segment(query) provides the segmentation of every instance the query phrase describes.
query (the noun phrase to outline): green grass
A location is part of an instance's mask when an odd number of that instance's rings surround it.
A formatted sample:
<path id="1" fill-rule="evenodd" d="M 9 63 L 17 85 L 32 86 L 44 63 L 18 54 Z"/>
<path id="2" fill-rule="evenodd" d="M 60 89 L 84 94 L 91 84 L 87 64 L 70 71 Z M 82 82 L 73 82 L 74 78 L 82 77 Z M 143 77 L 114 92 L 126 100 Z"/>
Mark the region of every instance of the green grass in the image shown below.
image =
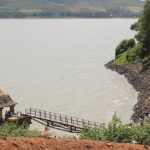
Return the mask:
<path id="1" fill-rule="evenodd" d="M 27 137 L 40 136 L 41 134 L 42 133 L 36 130 L 29 130 L 29 126 L 24 125 L 20 125 L 22 126 L 12 123 L 4 123 L 6 124 L 0 125 L 0 136 L 4 136 L 19 137 Z"/>
<path id="2" fill-rule="evenodd" d="M 128 63 L 133 63 L 131 62 L 137 63 L 142 61 L 140 57 L 140 52 L 141 48 L 140 44 L 136 44 L 135 46 L 127 51 L 127 59 Z"/>
<path id="3" fill-rule="evenodd" d="M 127 52 L 125 52 L 119 55 L 118 56 L 115 60 L 115 64 L 120 65 L 124 65 L 128 64 L 127 59 Z"/>
<path id="4" fill-rule="evenodd" d="M 132 63 L 138 63 L 142 62 L 142 60 L 140 56 L 140 52 L 141 48 L 140 44 L 136 44 L 133 48 L 129 49 L 128 50 L 124 52 L 119 55 L 118 54 L 115 60 L 115 64 L 120 65 L 124 65 Z"/>
<path id="5" fill-rule="evenodd" d="M 95 140 L 107 140 L 113 142 L 130 143 L 134 143 L 150 145 L 150 122 L 144 122 L 142 125 L 138 124 L 133 124 L 131 125 L 127 124 L 123 124 L 121 120 L 115 114 L 112 119 L 111 121 L 106 127 L 102 128 L 85 128 L 81 134 L 82 139 L 83 138 Z"/>

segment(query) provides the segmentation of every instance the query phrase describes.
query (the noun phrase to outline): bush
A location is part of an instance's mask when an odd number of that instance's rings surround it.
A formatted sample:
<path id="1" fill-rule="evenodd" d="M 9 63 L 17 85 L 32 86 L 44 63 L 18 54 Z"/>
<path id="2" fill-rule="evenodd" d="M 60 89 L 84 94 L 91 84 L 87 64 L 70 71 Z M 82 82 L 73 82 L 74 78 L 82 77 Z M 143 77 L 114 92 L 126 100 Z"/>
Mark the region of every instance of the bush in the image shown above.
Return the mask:
<path id="1" fill-rule="evenodd" d="M 111 122 L 109 123 L 107 129 L 106 127 L 105 132 L 106 140 L 117 142 L 131 142 L 131 136 L 130 127 L 129 129 L 127 125 L 122 125 L 122 123 L 120 119 L 116 116 L 116 113 L 115 113 L 112 118 Z"/>
<path id="2" fill-rule="evenodd" d="M 10 136 L 17 137 L 24 136 L 22 137 L 37 136 L 42 134 L 38 131 L 36 130 L 29 130 L 29 126 L 25 125 L 20 125 L 22 126 L 12 123 L 6 123 L 0 126 L 0 136 Z"/>
<path id="3" fill-rule="evenodd" d="M 128 64 L 129 63 L 134 63 L 132 62 L 136 63 L 141 62 L 141 56 L 140 58 L 141 51 L 140 53 L 141 49 L 141 45 L 140 44 L 136 44 L 135 46 L 127 51 L 127 56 L 126 54 Z"/>
<path id="4" fill-rule="evenodd" d="M 139 124 L 133 124 L 132 126 L 127 124 L 123 125 L 120 119 L 114 113 L 114 115 L 111 121 L 108 125 L 107 127 L 103 128 L 87 128 L 81 133 L 81 137 L 94 140 L 107 140 L 113 142 L 130 143 L 131 143 L 135 142 L 139 144 L 143 144 L 150 145 L 150 122 L 146 122 L 141 125 Z"/>
<path id="5" fill-rule="evenodd" d="M 129 49 L 116 57 L 115 62 L 117 65 L 123 65 L 131 63 L 138 63 L 142 61 L 140 54 L 141 56 L 141 45 L 139 44 L 135 44 L 133 48 Z"/>
<path id="6" fill-rule="evenodd" d="M 130 29 L 135 31 L 139 31 L 139 29 L 140 19 L 139 21 L 134 23 L 134 24 L 131 25 Z"/>
<path id="7" fill-rule="evenodd" d="M 133 139 L 139 144 L 143 144 L 150 145 L 150 122 L 145 122 L 142 126 L 140 125 L 136 126 L 133 128 L 132 129 L 133 135 Z"/>
<path id="8" fill-rule="evenodd" d="M 115 53 L 115 57 L 118 58 L 116 57 L 129 49 L 133 48 L 135 46 L 135 42 L 134 39 L 132 39 L 126 40 L 128 39 L 121 41 L 119 45 L 117 47 Z"/>
<path id="9" fill-rule="evenodd" d="M 115 64 L 120 65 L 124 65 L 128 63 L 127 60 L 127 52 L 125 52 L 117 56 L 117 58 L 115 60 Z"/>

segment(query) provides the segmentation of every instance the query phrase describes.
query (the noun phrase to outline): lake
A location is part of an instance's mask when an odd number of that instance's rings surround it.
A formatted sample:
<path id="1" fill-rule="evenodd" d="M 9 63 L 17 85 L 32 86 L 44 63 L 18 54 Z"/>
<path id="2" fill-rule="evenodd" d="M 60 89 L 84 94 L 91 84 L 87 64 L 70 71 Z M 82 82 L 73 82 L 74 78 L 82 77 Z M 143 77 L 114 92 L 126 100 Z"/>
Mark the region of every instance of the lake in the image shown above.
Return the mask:
<path id="1" fill-rule="evenodd" d="M 125 38 L 132 38 L 135 33 L 129 29 L 131 24 L 137 20 L 135 19 L 23 19 L 17 20 L 13 19 L 2 19 L 0 22 L 0 79 L 0 88 L 5 92 L 11 95 L 14 100 L 19 103 L 17 109 L 24 112 L 25 108 L 37 108 L 81 118 L 99 122 L 109 122 L 115 111 L 121 117 L 123 121 L 128 122 L 133 111 L 132 109 L 137 100 L 137 93 L 123 76 L 109 70 L 105 69 L 104 64 L 113 59 L 115 52 L 115 48 L 120 41 Z"/>

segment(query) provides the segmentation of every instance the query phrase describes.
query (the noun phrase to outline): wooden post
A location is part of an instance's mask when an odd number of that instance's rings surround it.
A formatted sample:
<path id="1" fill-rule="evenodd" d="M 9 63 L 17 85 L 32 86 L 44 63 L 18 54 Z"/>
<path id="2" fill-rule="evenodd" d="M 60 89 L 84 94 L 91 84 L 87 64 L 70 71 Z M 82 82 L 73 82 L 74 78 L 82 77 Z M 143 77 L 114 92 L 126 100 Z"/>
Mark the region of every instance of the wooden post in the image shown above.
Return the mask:
<path id="1" fill-rule="evenodd" d="M 79 118 L 76 118 L 77 122 L 77 126 L 79 124 L 78 119 Z"/>
<path id="2" fill-rule="evenodd" d="M 74 120 L 72 120 L 73 124 L 74 126 Z"/>
<path id="3" fill-rule="evenodd" d="M 71 125 L 72 123 L 72 116 L 71 118 Z"/>
<path id="4" fill-rule="evenodd" d="M 70 132 L 72 132 L 72 126 L 70 126 Z"/>
<path id="5" fill-rule="evenodd" d="M 84 127 L 84 119 L 82 119 L 82 127 Z"/>
<path id="6" fill-rule="evenodd" d="M 88 120 L 88 125 L 89 127 L 90 123 Z"/>
<path id="7" fill-rule="evenodd" d="M 49 128 L 49 121 L 47 121 L 47 125 Z"/>
<path id="8" fill-rule="evenodd" d="M 41 111 L 39 109 L 40 119 L 41 117 Z"/>
<path id="9" fill-rule="evenodd" d="M 68 125 L 68 119 L 66 115 L 65 117 L 65 121 Z"/>
<path id="10" fill-rule="evenodd" d="M 44 116 L 46 119 L 46 111 L 44 111 Z"/>
<path id="11" fill-rule="evenodd" d="M 57 121 L 56 114 L 54 114 L 55 120 L 56 121 Z"/>
<path id="12" fill-rule="evenodd" d="M 62 121 L 62 118 L 60 114 L 60 121 Z"/>
<path id="13" fill-rule="evenodd" d="M 49 111 L 49 118 L 51 121 L 51 113 Z"/>

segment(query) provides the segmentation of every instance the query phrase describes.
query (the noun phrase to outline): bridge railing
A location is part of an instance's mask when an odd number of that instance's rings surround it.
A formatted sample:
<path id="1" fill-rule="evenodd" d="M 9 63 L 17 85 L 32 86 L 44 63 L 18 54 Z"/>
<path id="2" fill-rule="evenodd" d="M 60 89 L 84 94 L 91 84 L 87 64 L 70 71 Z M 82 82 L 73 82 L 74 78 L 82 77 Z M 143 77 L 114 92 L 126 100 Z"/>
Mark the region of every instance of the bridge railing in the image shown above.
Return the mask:
<path id="1" fill-rule="evenodd" d="M 104 127 L 104 124 L 102 124 L 95 122 L 82 119 L 77 118 L 64 115 L 56 113 L 46 111 L 38 109 L 32 108 L 28 109 L 25 110 L 26 115 L 40 119 L 47 120 L 54 122 L 59 123 L 66 125 L 68 125 L 83 129 L 83 128 L 87 126 L 90 127 L 99 128 Z"/>

